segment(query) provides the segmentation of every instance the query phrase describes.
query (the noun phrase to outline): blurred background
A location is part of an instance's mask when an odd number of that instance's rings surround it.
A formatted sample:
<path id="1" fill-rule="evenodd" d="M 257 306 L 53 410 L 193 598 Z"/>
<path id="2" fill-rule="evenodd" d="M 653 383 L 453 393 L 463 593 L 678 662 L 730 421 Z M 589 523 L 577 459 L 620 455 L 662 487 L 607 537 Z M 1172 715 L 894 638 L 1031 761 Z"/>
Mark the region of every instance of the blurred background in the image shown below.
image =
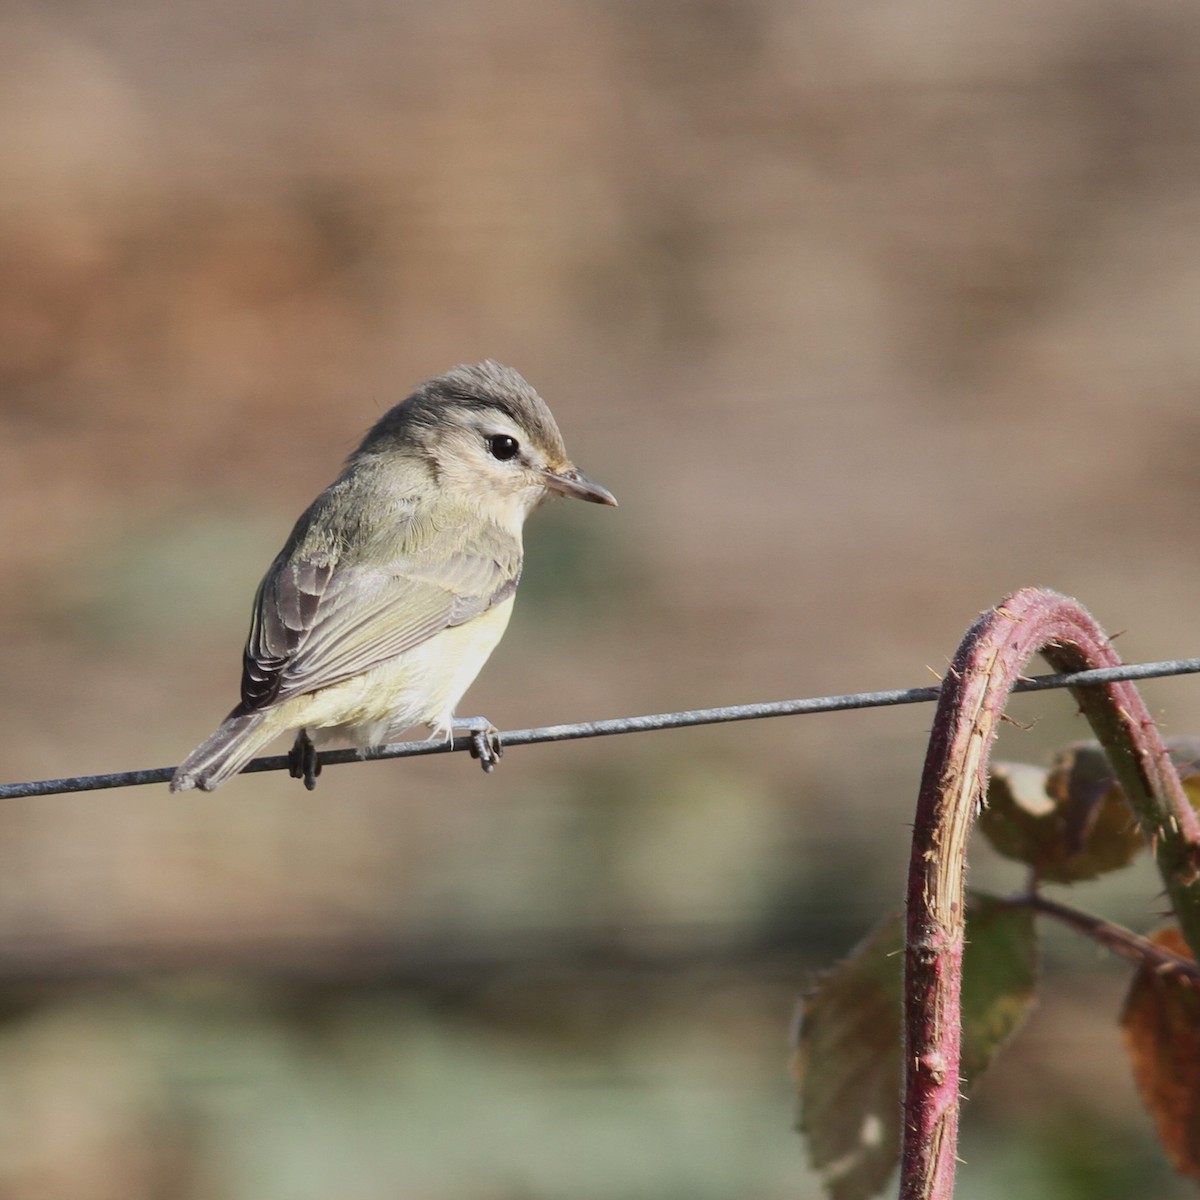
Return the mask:
<path id="1" fill-rule="evenodd" d="M 0 10 L 0 707 L 0 778 L 12 781 L 175 764 L 234 703 L 252 590 L 296 518 L 379 414 L 426 376 L 489 355 L 521 370 L 552 404 L 577 464 L 620 496 L 618 511 L 557 504 L 529 524 L 527 575 L 508 636 L 463 705 L 507 727 L 931 682 L 978 611 L 1025 584 L 1079 595 L 1134 661 L 1196 655 L 1200 410 L 1200 9 L 1187 0 L 879 4 L 861 0 L 514 0 L 151 3 L 8 0 Z M 240 778 L 212 797 L 147 788 L 5 803 L 0 812 L 0 1194 L 8 1199 L 505 1200 L 817 1196 L 793 1122 L 786 1039 L 796 995 L 899 900 L 929 709 L 907 707 L 513 750 L 489 779 L 462 755 L 329 769 L 313 795 L 278 775 Z M 1050 929 L 1042 1008 L 967 1108 L 962 1196 L 1178 1196 L 1136 1102 L 1115 1023 L 1126 970 Z M 999 756 L 1039 761 L 1086 731 L 1062 694 L 1019 702 Z M 1145 864 L 1075 898 L 1144 930 L 1160 918 L 1161 887 Z M 1169 734 L 1200 732 L 1200 690 L 1185 678 L 1145 686 Z M 1004 890 L 1021 880 L 976 840 L 973 882 Z"/>

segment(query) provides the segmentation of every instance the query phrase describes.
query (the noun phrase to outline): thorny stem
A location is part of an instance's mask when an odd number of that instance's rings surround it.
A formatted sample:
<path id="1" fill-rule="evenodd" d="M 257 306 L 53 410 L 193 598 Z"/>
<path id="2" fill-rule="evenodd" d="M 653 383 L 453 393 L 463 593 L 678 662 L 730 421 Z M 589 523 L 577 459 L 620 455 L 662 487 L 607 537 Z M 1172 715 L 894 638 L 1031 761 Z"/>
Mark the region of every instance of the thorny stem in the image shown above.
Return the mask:
<path id="1" fill-rule="evenodd" d="M 1014 908 L 1027 908 L 1041 915 L 1048 916 L 1090 938 L 1114 953 L 1139 966 L 1147 967 L 1162 974 L 1170 974 L 1200 986 L 1200 963 L 1171 951 L 1113 922 L 1050 899 L 1037 891 L 1011 896 L 1006 903 Z"/>
<path id="2" fill-rule="evenodd" d="M 905 1111 L 900 1193 L 902 1200 L 949 1200 L 953 1193 L 960 1085 L 961 976 L 964 933 L 963 894 L 967 835 L 984 796 L 988 758 L 1005 702 L 1026 663 L 1038 652 L 1058 671 L 1114 666 L 1120 661 L 1103 631 L 1078 602 L 1048 590 L 1024 589 L 982 615 L 968 631 L 942 685 L 919 795 L 909 873 L 905 979 Z M 1152 847 L 1185 936 L 1200 961 L 1200 827 L 1146 707 L 1132 684 L 1114 682 L 1071 690 L 1101 743 Z"/>

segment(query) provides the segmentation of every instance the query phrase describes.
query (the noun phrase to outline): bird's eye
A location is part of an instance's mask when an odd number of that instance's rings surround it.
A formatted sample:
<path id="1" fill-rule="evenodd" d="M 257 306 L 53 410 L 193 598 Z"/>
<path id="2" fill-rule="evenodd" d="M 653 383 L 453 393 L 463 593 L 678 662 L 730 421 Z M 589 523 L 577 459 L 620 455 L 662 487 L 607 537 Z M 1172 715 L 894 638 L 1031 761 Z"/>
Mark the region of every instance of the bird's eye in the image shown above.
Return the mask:
<path id="1" fill-rule="evenodd" d="M 486 439 L 489 452 L 494 458 L 500 461 L 507 461 L 512 459 L 518 454 L 520 447 L 516 439 L 508 435 L 493 435 Z"/>

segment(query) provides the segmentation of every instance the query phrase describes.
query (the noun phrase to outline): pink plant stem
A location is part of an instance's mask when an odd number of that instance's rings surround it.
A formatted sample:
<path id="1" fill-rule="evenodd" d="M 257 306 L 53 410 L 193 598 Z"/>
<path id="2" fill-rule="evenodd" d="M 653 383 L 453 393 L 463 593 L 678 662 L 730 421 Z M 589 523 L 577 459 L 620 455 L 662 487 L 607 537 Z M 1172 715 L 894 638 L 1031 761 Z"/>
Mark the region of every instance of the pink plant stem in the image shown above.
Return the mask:
<path id="1" fill-rule="evenodd" d="M 984 798 L 989 754 L 1008 695 L 1028 660 L 1039 652 L 1056 670 L 1065 672 L 1120 664 L 1106 634 L 1076 601 L 1047 590 L 1024 589 L 982 615 L 968 631 L 943 682 L 920 788 L 909 874 L 905 985 L 906 1039 L 903 1142 L 900 1197 L 904 1200 L 950 1200 L 954 1187 L 960 1079 L 961 974 L 964 939 L 964 886 L 966 845 L 970 826 Z M 1103 745 L 1152 845 L 1176 913 L 1193 951 L 1200 951 L 1200 826 L 1146 707 L 1130 682 L 1116 682 L 1071 690 Z"/>
<path id="2" fill-rule="evenodd" d="M 1184 980 L 1200 988 L 1200 962 L 1173 952 L 1108 920 L 1055 901 L 1037 892 L 1011 899 L 1014 905 L 1027 907 L 1066 925 L 1136 965 L 1153 971 L 1160 977 L 1169 977 Z"/>

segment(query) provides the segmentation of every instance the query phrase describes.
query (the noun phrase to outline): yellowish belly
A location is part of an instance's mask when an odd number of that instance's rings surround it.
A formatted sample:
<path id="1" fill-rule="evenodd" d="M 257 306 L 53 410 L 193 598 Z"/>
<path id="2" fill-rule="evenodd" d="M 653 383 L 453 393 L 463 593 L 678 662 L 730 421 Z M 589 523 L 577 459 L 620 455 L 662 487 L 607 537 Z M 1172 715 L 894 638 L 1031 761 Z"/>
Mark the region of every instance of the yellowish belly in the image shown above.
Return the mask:
<path id="1" fill-rule="evenodd" d="M 329 736 L 342 735 L 360 747 L 374 747 L 414 725 L 424 724 L 435 730 L 449 730 L 456 706 L 489 657 L 507 627 L 513 604 L 512 597 L 465 624 L 444 630 L 419 645 L 361 675 L 286 703 L 288 727 L 328 731 Z"/>

